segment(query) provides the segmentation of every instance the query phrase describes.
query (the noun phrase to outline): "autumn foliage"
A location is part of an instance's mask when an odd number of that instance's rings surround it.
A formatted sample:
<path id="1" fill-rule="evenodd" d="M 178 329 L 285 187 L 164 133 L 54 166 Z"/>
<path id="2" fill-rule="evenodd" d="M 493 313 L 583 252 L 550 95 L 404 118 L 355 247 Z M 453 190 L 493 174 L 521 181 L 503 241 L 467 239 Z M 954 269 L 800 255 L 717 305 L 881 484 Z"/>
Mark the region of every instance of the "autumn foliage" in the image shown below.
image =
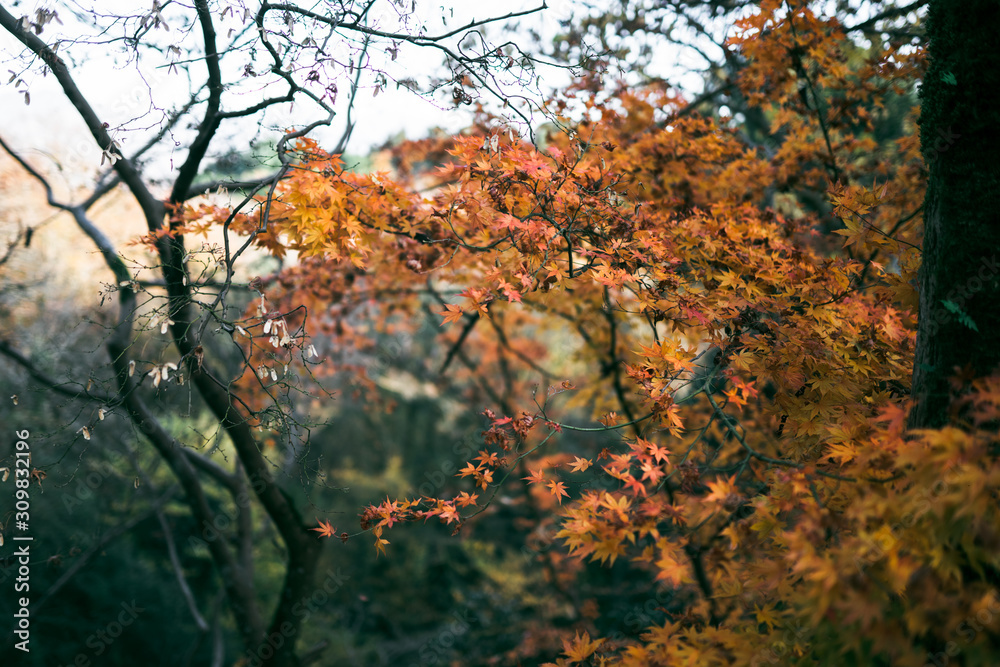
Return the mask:
<path id="1" fill-rule="evenodd" d="M 559 632 L 565 649 L 559 665 L 893 664 L 917 666 L 959 655 L 964 664 L 989 664 L 1000 643 L 997 423 L 1000 413 L 1000 380 L 982 380 L 966 388 L 950 427 L 913 433 L 904 428 L 915 342 L 915 278 L 919 265 L 924 179 L 913 102 L 901 137 L 885 140 L 874 131 L 888 98 L 909 95 L 925 64 L 921 50 L 887 43 L 862 49 L 850 41 L 835 19 L 765 1 L 753 15 L 739 22 L 728 46 L 745 64 L 734 84 L 767 122 L 765 137 L 749 137 L 734 118 L 701 116 L 668 89 L 622 87 L 592 75 L 549 103 L 561 120 L 532 141 L 489 116 L 463 135 L 401 145 L 396 174 L 356 174 L 308 140 L 298 142 L 295 167 L 271 202 L 247 214 L 193 207 L 175 213 L 189 230 L 221 223 L 277 256 L 297 256 L 297 264 L 254 285 L 259 294 L 235 332 L 254 370 L 241 381 L 262 395 L 280 393 L 298 371 L 349 373 L 361 392 L 372 385 L 359 359 L 377 332 L 405 332 L 427 308 L 439 314 L 449 374 L 488 410 L 481 450 L 438 497 L 389 498 L 364 510 L 360 525 L 391 558 L 390 532 L 406 522 L 436 520 L 456 531 L 518 485 L 558 524 L 561 544 L 572 557 L 610 564 L 626 560 L 654 591 L 668 589 L 687 602 L 637 640 L 599 636 L 587 619 Z M 577 431 L 618 432 L 619 446 L 590 452 L 573 443 Z M 547 553 L 570 576 L 575 561 Z M 319 522 L 321 535 L 340 537 L 328 522 Z M 587 413 L 590 424 L 566 419 Z"/>

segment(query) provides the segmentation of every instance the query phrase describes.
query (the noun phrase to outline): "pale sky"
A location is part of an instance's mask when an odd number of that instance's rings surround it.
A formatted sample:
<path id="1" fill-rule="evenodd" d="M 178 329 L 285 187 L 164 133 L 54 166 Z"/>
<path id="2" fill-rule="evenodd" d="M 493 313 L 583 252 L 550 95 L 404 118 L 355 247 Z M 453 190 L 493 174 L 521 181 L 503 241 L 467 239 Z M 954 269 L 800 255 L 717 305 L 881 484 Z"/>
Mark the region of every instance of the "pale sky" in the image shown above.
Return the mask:
<path id="1" fill-rule="evenodd" d="M 117 46 L 73 46 L 71 52 L 77 63 L 70 69 L 81 89 L 115 133 L 127 155 L 156 130 L 168 110 L 188 98 L 188 81 L 165 65 L 153 68 L 148 64 L 142 75 L 129 63 L 116 62 L 112 54 Z M 101 153 L 53 79 L 29 72 L 21 82 L 0 86 L 0 134 L 27 154 L 45 152 L 58 159 L 67 184 L 85 185 L 100 169 Z M 439 97 L 439 106 L 405 89 L 397 90 L 392 81 L 376 98 L 370 75 L 358 95 L 353 115 L 356 127 L 347 151 L 359 155 L 403 131 L 410 138 L 418 138 L 437 125 L 454 132 L 468 125 L 470 116 Z M 396 79 L 426 76 L 441 64 L 441 52 L 402 44 L 394 63 L 386 52 L 369 51 L 372 61 Z M 417 0 L 417 13 L 428 34 L 449 30 L 483 16 L 483 4 Z M 265 121 L 276 131 L 315 120 L 316 110 L 303 101 L 270 111 Z M 332 127 L 313 134 L 330 148 L 343 130 L 351 77 L 345 71 L 337 76 L 339 114 Z M 544 34 L 555 34 L 559 19 L 567 17 L 573 0 L 549 0 L 546 11 L 521 21 L 535 26 Z M 240 149 L 256 134 L 256 123 L 234 121 L 225 123 L 219 135 Z M 0 35 L 0 73 L 7 81 L 9 69 L 21 74 L 14 57 L 22 49 L 7 33 Z M 493 17 L 538 6 L 541 0 L 494 0 L 487 5 Z M 161 155 L 163 176 L 183 158 L 192 133 L 179 130 L 177 153 Z M 231 74 L 230 78 L 243 82 L 242 99 L 229 92 L 223 103 L 230 108 L 253 102 L 258 92 L 245 85 L 255 80 Z M 65 27 L 50 23 L 41 36 L 49 42 L 72 33 L 73 16 L 64 16 Z M 554 69 L 540 70 L 542 87 L 556 87 L 570 80 L 564 72 Z M 184 33 L 176 27 L 172 32 L 156 33 L 185 45 L 201 43 L 197 32 Z M 218 21 L 220 44 L 229 27 L 238 30 L 245 25 L 240 18 L 230 15 Z M 118 0 L 76 0 L 76 4 L 112 11 Z M 510 39 L 523 43 L 524 35 L 504 34 L 495 26 L 487 34 L 494 43 Z M 24 2 L 16 11 L 29 12 L 54 3 Z M 687 77 L 683 83 L 698 91 L 700 83 L 696 77 Z M 394 15 L 375 16 L 375 20 L 391 25 Z M 118 3 L 129 12 L 142 12 L 132 3 Z M 240 54 L 233 54 L 231 67 L 242 67 Z M 204 69 L 194 63 L 191 70 L 200 77 Z M 24 104 L 24 89 L 30 91 L 30 106 Z M 392 9 L 392 0 L 381 6 L 384 13 Z M 663 53 L 665 63 L 671 63 L 671 54 Z M 282 94 L 284 89 L 271 89 L 269 94 Z M 297 29 L 296 39 L 306 35 Z"/>

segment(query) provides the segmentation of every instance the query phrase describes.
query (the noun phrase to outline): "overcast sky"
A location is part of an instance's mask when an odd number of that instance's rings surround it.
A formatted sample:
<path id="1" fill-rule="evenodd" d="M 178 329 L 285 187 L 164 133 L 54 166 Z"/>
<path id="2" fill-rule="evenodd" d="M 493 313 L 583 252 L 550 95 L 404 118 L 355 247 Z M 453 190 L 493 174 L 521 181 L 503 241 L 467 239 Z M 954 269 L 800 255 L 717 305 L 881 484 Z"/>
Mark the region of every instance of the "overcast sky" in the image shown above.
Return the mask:
<path id="1" fill-rule="evenodd" d="M 113 55 L 118 45 L 74 45 L 71 52 L 77 62 L 71 71 L 81 89 L 113 129 L 127 155 L 159 127 L 167 112 L 188 97 L 188 80 L 164 66 L 145 69 L 141 76 L 133 65 Z M 90 138 L 75 110 L 70 107 L 53 77 L 28 72 L 22 82 L 0 86 L 0 131 L 6 139 L 29 153 L 51 153 L 62 165 L 67 182 L 84 184 L 100 167 L 101 151 Z M 348 151 L 360 155 L 403 131 L 410 139 L 425 135 L 429 128 L 439 126 L 454 132 L 468 125 L 470 116 L 439 96 L 436 104 L 391 83 L 375 97 L 372 78 L 365 80 L 352 115 L 357 124 Z M 418 15 L 429 33 L 450 29 L 484 17 L 484 5 L 493 17 L 538 6 L 541 0 L 492 0 L 488 4 L 417 0 Z M 394 63 L 385 51 L 370 50 L 371 63 L 385 69 L 392 78 L 425 77 L 441 66 L 441 52 L 403 44 Z M 271 111 L 266 119 L 271 139 L 281 130 L 316 119 L 316 112 L 304 101 Z M 573 0 L 549 0 L 547 9 L 540 15 L 522 20 L 548 35 L 555 35 L 559 19 L 567 17 Z M 343 130 L 351 76 L 346 71 L 337 77 L 339 115 L 332 127 L 315 135 L 330 148 Z M 239 147 L 256 135 L 256 125 L 225 122 L 219 137 Z M 22 73 L 14 57 L 21 49 L 18 43 L 4 32 L 0 37 L 0 74 L 9 69 Z M 41 36 L 51 43 L 62 35 L 73 35 L 73 18 L 63 13 L 65 26 L 49 25 Z M 164 176 L 184 155 L 191 133 L 177 136 L 176 154 L 164 156 Z M 541 88 L 560 86 L 569 81 L 564 71 L 541 69 Z M 169 35 L 179 43 L 200 45 L 200 36 L 193 30 L 186 35 L 176 27 Z M 117 0 L 75 0 L 75 4 L 113 11 Z M 238 29 L 245 24 L 233 15 L 217 22 L 220 39 L 230 27 Z M 238 106 L 252 102 L 257 90 L 244 91 L 245 101 L 228 92 L 223 104 Z M 494 43 L 516 38 L 522 44 L 524 35 L 505 34 L 496 26 L 487 35 Z M 54 3 L 24 2 L 13 12 L 28 13 Z M 661 53 L 666 69 L 676 64 L 673 53 Z M 682 83 L 697 92 L 698 78 L 689 76 Z M 225 62 L 241 68 L 240 54 L 232 54 Z M 139 11 L 135 2 L 122 3 L 129 13 Z M 203 69 L 196 63 L 191 68 L 196 76 L 203 76 Z M 392 0 L 384 0 L 383 11 L 389 11 Z M 30 105 L 26 105 L 24 91 L 30 92 Z M 284 93 L 276 89 L 271 94 Z"/>
<path id="2" fill-rule="evenodd" d="M 141 118 L 151 97 L 156 107 L 167 108 L 171 101 L 186 99 L 187 83 L 179 75 L 147 71 L 143 80 L 132 66 L 114 63 L 108 53 L 111 47 L 73 46 L 73 54 L 78 58 L 88 48 L 87 59 L 71 70 L 81 89 L 113 127 L 123 125 L 138 133 L 152 122 L 156 124 L 163 115 L 152 113 L 148 119 Z M 443 99 L 436 105 L 392 84 L 373 98 L 373 81 L 361 82 L 366 88 L 358 94 L 354 116 L 357 126 L 349 149 L 361 153 L 403 130 L 410 137 L 420 137 L 431 127 L 439 125 L 455 130 L 468 123 L 468 115 L 450 110 Z M 0 109 L 4 118 L 0 130 L 9 138 L 22 145 L 27 141 L 49 149 L 81 129 L 54 79 L 33 74 L 24 76 L 24 85 L 0 85 Z M 401 79 L 409 70 L 413 77 L 428 73 L 439 67 L 442 60 L 440 52 L 403 45 L 395 63 L 390 62 L 387 54 L 371 50 L 367 56 Z M 429 29 L 448 29 L 483 16 L 483 6 L 478 3 L 452 3 L 442 12 L 441 2 L 417 2 L 418 11 Z M 20 44 L 4 32 L 0 36 L 0 65 L 5 84 L 13 71 L 22 72 L 11 57 L 21 51 Z M 486 7 L 495 15 L 537 6 L 538 0 L 492 0 Z M 544 15 L 550 30 L 565 13 L 570 0 L 553 0 Z M 343 80 L 338 80 L 338 107 L 345 107 L 350 78 L 345 72 Z M 11 12 L 29 14 L 39 7 L 49 7 L 54 3 L 26 2 Z M 51 42 L 64 28 L 51 23 L 41 36 Z M 339 135 L 345 115 L 343 111 L 327 135 Z M 283 110 L 293 123 L 298 113 L 286 104 Z M 24 89 L 30 92 L 30 106 L 25 104 Z M 113 4 L 103 0 L 102 9 L 108 11 Z M 218 32 L 224 34 L 224 20 Z M 137 3 L 129 3 L 133 13 Z"/>

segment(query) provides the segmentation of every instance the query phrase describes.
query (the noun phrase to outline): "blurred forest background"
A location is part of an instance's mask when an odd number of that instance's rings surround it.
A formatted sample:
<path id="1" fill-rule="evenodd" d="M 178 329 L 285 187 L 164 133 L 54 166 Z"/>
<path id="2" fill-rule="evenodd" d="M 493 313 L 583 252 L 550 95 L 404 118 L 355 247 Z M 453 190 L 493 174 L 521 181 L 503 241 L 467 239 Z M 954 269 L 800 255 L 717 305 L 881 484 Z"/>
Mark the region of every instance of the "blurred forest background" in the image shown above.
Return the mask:
<path id="1" fill-rule="evenodd" d="M 34 466 L 46 475 L 32 492 L 33 546 L 32 590 L 42 591 L 33 610 L 33 649 L 30 656 L 6 654 L 23 665 L 70 665 L 80 653 L 98 665 L 213 665 L 213 655 L 240 656 L 240 642 L 226 630 L 220 590 L 206 548 L 188 538 L 200 533 L 161 459 L 141 446 L 141 435 L 128 420 L 110 412 L 100 425 L 100 436 L 87 441 L 79 431 L 97 409 L 53 391 L 15 364 L 0 359 L 4 396 L 0 420 L 8 429 L 30 430 Z M 435 521 L 396 534 L 388 557 L 374 558 L 370 540 L 329 541 L 317 571 L 317 591 L 327 591 L 308 604 L 309 617 L 302 645 L 322 652 L 321 664 L 386 665 L 517 664 L 521 654 L 557 656 L 562 643 L 540 637 L 524 640 L 541 619 L 568 625 L 578 618 L 583 597 L 605 596 L 621 609 L 616 629 L 636 634 L 659 615 L 643 587 L 630 586 L 626 567 L 581 566 L 587 582 L 556 578 L 549 559 L 564 559 L 554 541 L 555 523 L 538 518 L 555 503 L 543 493 L 534 498 L 519 481 L 504 490 L 497 510 L 468 525 L 458 537 Z M 342 531 L 356 532 L 361 508 L 386 498 L 430 494 L 460 485 L 454 474 L 479 450 L 490 421 L 478 413 L 494 404 L 494 397 L 438 373 L 449 351 L 436 344 L 440 315 L 428 312 L 416 335 L 385 336 L 359 360 L 376 383 L 376 393 L 358 391 L 349 375 L 327 385 L 333 396 L 313 418 L 328 425 L 313 429 L 305 456 L 270 445 L 267 456 L 283 469 L 283 486 L 308 516 L 329 517 Z M 67 215 L 38 216 L 45 208 L 45 192 L 7 156 L 0 157 L 0 217 L 12 251 L 3 266 L 0 317 L 4 332 L 16 331 L 23 349 L 50 378 L 86 378 L 102 355 L 107 314 L 92 281 L 79 279 L 103 271 L 102 259 L 93 252 L 76 252 L 87 241 Z M 195 409 L 188 386 L 172 386 L 158 394 L 158 406 L 175 438 L 189 447 L 230 460 L 233 455 L 211 416 Z M 94 219 L 123 246 L 137 235 L 132 201 L 125 193 L 109 196 Z M 275 595 L 282 578 L 280 546 L 271 537 L 254 543 L 254 578 L 260 590 Z M 169 558 L 173 550 L 210 628 L 204 632 L 193 620 Z M 112 644 L 97 634 L 118 617 L 125 602 L 143 610 Z M 549 352 L 566 378 L 573 375 L 573 352 L 552 339 Z M 574 435 L 581 452 L 596 451 L 616 441 L 614 434 Z M 243 266 L 242 282 L 274 270 L 274 261 L 261 256 Z M 18 565 L 12 558 L 0 564 L 0 586 L 11 589 Z M 346 160 L 350 164 L 388 164 L 389 150 Z M 0 598 L 0 614 L 10 619 L 12 595 Z M 36 227 L 26 248 L 23 228 Z"/>

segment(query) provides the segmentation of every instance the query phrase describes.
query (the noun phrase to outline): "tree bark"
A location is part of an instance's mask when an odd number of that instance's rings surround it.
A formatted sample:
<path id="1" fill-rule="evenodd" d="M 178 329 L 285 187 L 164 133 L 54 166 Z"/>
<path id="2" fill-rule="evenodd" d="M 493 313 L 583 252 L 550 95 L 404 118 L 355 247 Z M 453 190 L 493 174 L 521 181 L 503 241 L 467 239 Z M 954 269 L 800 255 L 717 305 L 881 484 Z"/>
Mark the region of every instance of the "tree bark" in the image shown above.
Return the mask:
<path id="1" fill-rule="evenodd" d="M 918 332 L 912 391 L 915 403 L 908 418 L 911 428 L 935 428 L 946 424 L 952 416 L 955 392 L 949 381 L 961 368 L 963 381 L 992 373 L 1000 363 L 1000 74 L 993 45 L 1000 31 L 1000 4 L 995 0 L 935 0 L 930 3 L 927 21 L 930 65 L 920 91 L 922 106 L 920 124 L 922 153 L 930 172 L 925 202 Z"/>

